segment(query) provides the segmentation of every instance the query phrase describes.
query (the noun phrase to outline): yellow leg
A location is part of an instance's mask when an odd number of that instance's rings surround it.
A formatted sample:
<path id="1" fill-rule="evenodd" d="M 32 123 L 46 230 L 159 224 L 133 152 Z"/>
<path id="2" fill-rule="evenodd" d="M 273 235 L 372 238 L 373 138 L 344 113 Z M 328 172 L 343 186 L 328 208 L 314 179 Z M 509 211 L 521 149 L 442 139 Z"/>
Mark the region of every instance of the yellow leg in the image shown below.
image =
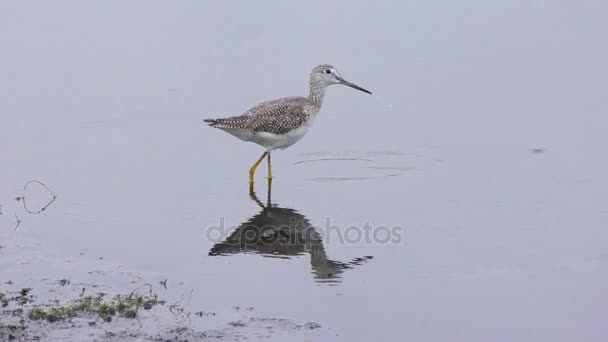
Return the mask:
<path id="1" fill-rule="evenodd" d="M 268 164 L 268 180 L 271 181 L 272 179 L 271 161 L 271 155 L 269 151 L 268 154 L 267 158 Z"/>
<path id="2" fill-rule="evenodd" d="M 261 156 L 250 168 L 249 171 L 249 182 L 252 183 L 253 183 L 253 179 L 255 172 L 255 171 L 258 166 L 262 161 L 268 154 L 268 153 L 266 150 Z"/>

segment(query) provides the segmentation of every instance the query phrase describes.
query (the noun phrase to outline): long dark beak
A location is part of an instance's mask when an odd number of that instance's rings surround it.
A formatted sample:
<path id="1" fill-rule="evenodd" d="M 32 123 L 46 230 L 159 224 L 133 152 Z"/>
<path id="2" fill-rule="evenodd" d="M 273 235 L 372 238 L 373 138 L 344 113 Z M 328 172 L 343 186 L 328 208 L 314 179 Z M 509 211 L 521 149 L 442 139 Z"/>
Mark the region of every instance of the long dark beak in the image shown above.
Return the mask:
<path id="1" fill-rule="evenodd" d="M 360 91 L 370 94 L 372 94 L 371 92 L 346 80 L 340 77 L 338 77 L 338 81 L 339 80 L 341 84 L 345 85 Z"/>

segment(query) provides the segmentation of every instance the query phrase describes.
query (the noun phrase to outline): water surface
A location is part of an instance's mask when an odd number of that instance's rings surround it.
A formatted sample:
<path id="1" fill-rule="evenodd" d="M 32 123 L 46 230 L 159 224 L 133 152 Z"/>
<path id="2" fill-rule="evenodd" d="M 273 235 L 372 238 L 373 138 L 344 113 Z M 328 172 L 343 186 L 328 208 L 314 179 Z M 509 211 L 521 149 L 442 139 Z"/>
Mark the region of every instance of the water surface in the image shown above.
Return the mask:
<path id="1" fill-rule="evenodd" d="M 297 340 L 536 341 L 603 341 L 608 332 L 602 319 L 608 314 L 604 291 L 608 283 L 606 181 L 606 63 L 604 3 L 592 1 L 558 3 L 515 1 L 501 4 L 469 0 L 457 2 L 368 2 L 242 3 L 237 11 L 227 3 L 137 1 L 9 3 L 0 4 L 0 143 L 3 161 L 0 170 L 0 288 L 33 287 L 45 298 L 45 286 L 58 279 L 70 279 L 73 284 L 97 284 L 109 292 L 125 292 L 142 283 L 168 280 L 163 295 L 180 302 L 189 310 L 215 313 L 186 321 L 195 330 L 221 329 L 229 321 L 257 319 L 249 339 L 265 338 L 259 319 L 284 319 L 300 324 L 315 322 L 322 327 L 310 330 L 288 329 L 269 338 Z M 334 63 L 346 78 L 375 92 L 372 97 L 345 87 L 331 87 L 316 125 L 302 141 L 285 151 L 273 153 L 274 177 L 270 200 L 263 167 L 259 169 L 253 194 L 247 183 L 247 168 L 263 151 L 203 124 L 203 118 L 239 114 L 255 103 L 272 97 L 305 94 L 309 70 L 319 63 Z M 31 214 L 16 197 L 26 197 L 35 213 L 56 194 L 56 200 L 41 213 Z M 267 226 L 286 226 L 250 237 L 245 234 L 251 226 Z M 24 196 L 24 185 L 32 179 L 45 183 L 53 194 L 36 184 Z M 147 324 L 152 331 L 173 321 Z M 365 228 L 378 236 L 366 241 Z M 380 232 L 395 232 L 387 242 Z M 74 285 L 64 296 L 79 293 Z"/>

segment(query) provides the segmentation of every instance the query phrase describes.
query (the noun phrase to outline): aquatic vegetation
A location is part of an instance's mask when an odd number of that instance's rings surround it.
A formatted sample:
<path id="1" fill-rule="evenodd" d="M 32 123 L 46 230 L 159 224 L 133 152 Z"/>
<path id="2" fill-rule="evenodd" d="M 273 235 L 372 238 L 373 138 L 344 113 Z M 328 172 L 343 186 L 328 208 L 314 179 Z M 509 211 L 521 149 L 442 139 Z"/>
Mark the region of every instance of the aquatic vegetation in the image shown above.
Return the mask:
<path id="1" fill-rule="evenodd" d="M 28 318 L 33 321 L 40 320 L 45 320 L 49 322 L 54 322 L 82 315 L 90 315 L 101 319 L 106 322 L 111 322 L 113 317 L 136 318 L 141 309 L 148 310 L 157 304 L 162 303 L 155 296 L 151 296 L 134 293 L 127 295 L 117 295 L 110 300 L 106 300 L 103 293 L 96 296 L 89 296 L 83 297 L 63 303 L 59 303 L 49 306 L 37 306 L 29 310 L 28 314 Z"/>
<path id="2" fill-rule="evenodd" d="M 4 323 L 0 322 L 0 340 L 4 341 L 5 340 L 11 341 L 12 340 L 16 340 L 22 333 L 25 329 L 24 325 L 20 323 Z"/>
<path id="3" fill-rule="evenodd" d="M 8 299 L 5 293 L 0 292 L 0 307 L 4 307 L 3 308 L 8 306 Z"/>
<path id="4" fill-rule="evenodd" d="M 34 300 L 34 296 L 30 294 L 31 290 L 30 288 L 24 288 L 19 291 L 14 293 L 4 292 L 0 292 L 0 340 L 13 340 L 20 336 L 25 329 L 26 328 L 24 320 L 22 319 L 23 307 Z"/>
<path id="5" fill-rule="evenodd" d="M 158 300 L 150 286 L 150 291 L 143 294 L 136 290 L 128 294 L 120 294 L 110 297 L 103 293 L 87 296 L 83 293 L 75 299 L 65 300 L 55 300 L 49 304 L 40 304 L 36 302 L 37 297 L 32 294 L 33 290 L 29 287 L 13 292 L 0 292 L 0 341 L 18 340 L 23 338 L 36 340 L 45 334 L 44 329 L 40 330 L 40 325 L 33 322 L 45 322 L 45 327 L 50 328 L 46 323 L 64 322 L 73 323 L 72 318 L 90 318 L 111 323 L 114 317 L 121 317 L 127 319 L 137 318 L 141 310 L 149 310 L 158 304 L 164 304 L 164 301 Z"/>

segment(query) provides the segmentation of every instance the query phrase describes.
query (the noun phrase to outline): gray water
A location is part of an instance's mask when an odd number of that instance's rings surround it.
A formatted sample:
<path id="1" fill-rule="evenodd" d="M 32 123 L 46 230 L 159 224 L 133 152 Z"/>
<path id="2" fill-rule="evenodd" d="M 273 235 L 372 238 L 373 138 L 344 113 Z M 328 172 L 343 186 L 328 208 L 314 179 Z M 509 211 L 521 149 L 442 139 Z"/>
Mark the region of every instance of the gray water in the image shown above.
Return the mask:
<path id="1" fill-rule="evenodd" d="M 388 1 L 285 2 L 105 1 L 1 2 L 0 7 L 0 138 L 2 165 L 0 169 L 0 288 L 10 289 L 5 280 L 41 291 L 53 280 L 65 278 L 75 283 L 100 283 L 107 291 L 124 292 L 141 283 L 169 280 L 165 296 L 181 299 L 188 310 L 216 313 L 187 323 L 196 330 L 221 329 L 228 321 L 257 317 L 319 323 L 322 328 L 264 336 L 253 330 L 248 339 L 366 341 L 370 340 L 457 341 L 604 341 L 608 334 L 606 289 L 608 285 L 607 126 L 608 124 L 605 1 Z M 254 190 L 260 204 L 250 198 L 246 171 L 262 150 L 203 124 L 202 119 L 240 114 L 257 102 L 276 97 L 306 94 L 309 70 L 319 63 L 333 63 L 346 78 L 374 92 L 372 96 L 344 87 L 331 87 L 316 125 L 300 143 L 273 155 L 274 177 L 269 208 L 263 166 L 259 169 Z M 283 238 L 298 238 L 293 243 L 221 247 L 236 227 L 277 221 L 296 222 Z M 15 197 L 23 197 L 35 212 L 53 196 L 36 183 L 22 189 L 28 180 L 42 181 L 58 198 L 40 214 L 29 214 Z M 170 317 L 158 324 L 153 318 L 146 329 L 172 324 Z M 356 235 L 366 230 L 379 233 L 370 240 Z"/>

